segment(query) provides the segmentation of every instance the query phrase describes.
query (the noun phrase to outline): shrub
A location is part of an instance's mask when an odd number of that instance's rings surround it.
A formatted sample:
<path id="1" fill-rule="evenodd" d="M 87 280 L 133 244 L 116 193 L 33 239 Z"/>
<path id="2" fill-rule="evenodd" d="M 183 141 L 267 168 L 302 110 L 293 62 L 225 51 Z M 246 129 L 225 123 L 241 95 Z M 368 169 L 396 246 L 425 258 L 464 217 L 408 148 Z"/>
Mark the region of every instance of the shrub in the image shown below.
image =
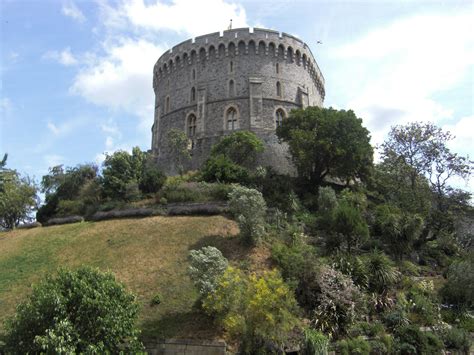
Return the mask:
<path id="1" fill-rule="evenodd" d="M 409 303 L 411 305 L 410 309 L 413 313 L 413 320 L 420 324 L 427 325 L 434 325 L 439 319 L 439 307 L 434 292 L 434 286 L 432 281 L 421 281 L 410 288 L 407 294 Z"/>
<path id="2" fill-rule="evenodd" d="M 143 170 L 140 177 L 139 182 L 139 188 L 141 192 L 146 193 L 155 193 L 159 191 L 162 187 L 167 177 L 160 171 L 156 165 L 151 162 L 147 162 L 149 163 L 144 164 Z"/>
<path id="3" fill-rule="evenodd" d="M 322 333 L 309 328 L 304 330 L 304 350 L 303 355 L 327 355 L 328 353 L 329 339 Z"/>
<path id="4" fill-rule="evenodd" d="M 272 247 L 272 258 L 280 268 L 283 276 L 285 280 L 289 281 L 289 280 L 297 282 L 307 268 L 311 259 L 314 258 L 315 252 L 314 248 L 306 244 L 299 244 L 288 246 L 283 243 L 275 243 Z"/>
<path id="5" fill-rule="evenodd" d="M 396 346 L 398 351 L 403 354 L 439 354 L 441 349 L 443 348 L 443 342 L 432 333 L 427 332 L 425 333 L 420 330 L 418 326 L 414 325 L 407 325 L 396 328 L 394 332 Z"/>
<path id="6" fill-rule="evenodd" d="M 264 150 L 263 141 L 252 132 L 248 131 L 238 131 L 224 137 L 216 144 L 212 147 L 211 154 L 213 156 L 223 155 L 228 158 L 232 162 L 241 166 L 252 167 L 255 163 L 258 154 Z"/>
<path id="7" fill-rule="evenodd" d="M 331 230 L 341 235 L 343 241 L 346 245 L 346 250 L 350 253 L 353 246 L 357 247 L 359 245 L 367 239 L 369 235 L 368 226 L 358 208 L 345 201 L 341 201 L 334 211 L 333 224 L 332 222 Z"/>
<path id="8" fill-rule="evenodd" d="M 365 263 L 369 279 L 369 290 L 373 292 L 381 293 L 385 292 L 397 281 L 399 277 L 399 273 L 393 265 L 392 261 L 384 254 L 381 252 L 375 251 L 369 255 Z"/>
<path id="9" fill-rule="evenodd" d="M 153 306 L 156 306 L 160 304 L 161 304 L 161 295 L 157 294 L 155 295 L 154 295 L 150 303 L 152 307 Z"/>
<path id="10" fill-rule="evenodd" d="M 345 355 L 351 355 L 355 354 L 368 355 L 370 354 L 371 347 L 368 341 L 361 337 L 350 339 L 345 339 L 337 342 L 337 347 L 340 354 Z"/>
<path id="11" fill-rule="evenodd" d="M 249 171 L 245 168 L 235 163 L 229 158 L 224 155 L 220 154 L 218 155 L 212 156 L 207 160 L 202 168 L 201 173 L 202 178 L 204 181 L 211 182 L 218 181 L 216 182 L 235 183 L 244 183 L 248 182 L 249 178 Z"/>
<path id="12" fill-rule="evenodd" d="M 260 277 L 254 274 L 248 275 L 237 269 L 229 266 L 218 282 L 215 292 L 209 293 L 203 301 L 203 307 L 206 312 L 215 316 L 217 320 L 229 333 L 235 339 L 241 340 L 241 352 L 248 354 L 259 353 L 266 344 L 272 343 L 282 348 L 290 333 L 299 322 L 295 314 L 298 310 L 296 302 L 292 293 L 276 271 L 265 271 Z"/>
<path id="13" fill-rule="evenodd" d="M 57 216 L 59 217 L 75 215 L 83 215 L 84 213 L 85 207 L 82 201 L 78 200 L 62 200 L 58 202 L 57 211 Z"/>
<path id="14" fill-rule="evenodd" d="M 229 194 L 229 207 L 230 211 L 237 220 L 242 238 L 246 241 L 254 244 L 258 242 L 263 235 L 265 230 L 264 225 L 265 225 L 266 205 L 262 195 L 259 191 L 236 185 Z"/>
<path id="15" fill-rule="evenodd" d="M 452 327 L 454 328 L 446 329 L 442 330 L 440 335 L 446 348 L 448 349 L 457 350 L 468 353 L 471 344 L 470 339 L 470 334 L 466 330 Z"/>
<path id="16" fill-rule="evenodd" d="M 441 297 L 447 302 L 454 305 L 459 309 L 463 309 L 464 308 L 472 310 L 474 305 L 474 254 L 472 253 L 465 259 L 454 263 L 449 267 L 447 275 L 447 281 L 441 290 Z"/>
<path id="17" fill-rule="evenodd" d="M 122 285 L 116 282 L 115 277 L 109 273 L 103 273 L 89 267 L 83 267 L 75 271 L 60 270 L 55 278 L 49 277 L 33 288 L 33 292 L 27 301 L 20 304 L 15 315 L 6 322 L 6 351 L 14 353 L 117 353 L 126 349 L 132 352 L 141 350 L 142 346 L 137 337 L 139 333 L 135 326 L 135 322 L 139 308 L 134 296 L 126 291 Z"/>
<path id="18" fill-rule="evenodd" d="M 353 256 L 349 254 L 336 254 L 334 258 L 333 267 L 351 278 L 354 284 L 362 288 L 367 288 L 369 283 L 369 278 L 367 268 L 362 259 L 357 256 Z"/>
<path id="19" fill-rule="evenodd" d="M 195 202 L 206 200 L 205 199 L 201 191 L 197 187 L 195 183 L 184 183 L 180 185 L 174 185 L 165 187 L 160 194 L 160 199 L 164 198 L 168 203 Z"/>
<path id="20" fill-rule="evenodd" d="M 317 276 L 316 282 L 317 292 L 314 294 L 316 298 L 312 301 L 316 306 L 312 312 L 311 321 L 314 328 L 322 331 L 331 335 L 336 335 L 345 334 L 347 330 L 355 321 L 357 314 L 357 305 L 360 305 L 362 296 L 357 287 L 353 284 L 352 280 L 338 271 L 324 265 L 320 270 Z"/>
<path id="21" fill-rule="evenodd" d="M 202 297 L 204 297 L 215 290 L 219 278 L 227 268 L 228 264 L 227 260 L 217 248 L 210 246 L 204 247 L 199 250 L 192 250 L 190 253 L 190 265 L 188 269 L 190 276 L 194 283 L 194 284 L 199 291 Z"/>

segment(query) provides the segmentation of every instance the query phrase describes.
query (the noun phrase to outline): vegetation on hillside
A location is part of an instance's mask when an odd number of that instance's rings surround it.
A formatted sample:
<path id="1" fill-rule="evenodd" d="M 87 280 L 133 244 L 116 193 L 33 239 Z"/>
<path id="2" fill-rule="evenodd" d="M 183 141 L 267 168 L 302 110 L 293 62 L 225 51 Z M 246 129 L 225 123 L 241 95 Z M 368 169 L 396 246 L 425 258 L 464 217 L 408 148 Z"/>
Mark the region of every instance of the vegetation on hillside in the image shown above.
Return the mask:
<path id="1" fill-rule="evenodd" d="M 182 170 L 187 151 L 184 132 L 174 132 L 172 138 L 183 159 L 177 162 L 180 177 L 164 177 L 151 162 L 151 157 L 135 148 L 132 153 L 117 152 L 107 158 L 102 176 L 91 166 L 52 169 L 42 182 L 47 201 L 38 215 L 45 218 L 75 211 L 82 215 L 125 205 L 158 205 L 172 202 L 226 200 L 240 231 L 232 246 L 243 251 L 238 259 L 229 257 L 225 244 L 209 246 L 197 242 L 188 249 L 190 268 L 181 277 L 195 293 L 184 295 L 195 301 L 193 311 L 218 330 L 243 353 L 278 353 L 297 344 L 307 354 L 326 353 L 330 348 L 341 354 L 435 354 L 447 349 L 466 352 L 470 346 L 468 333 L 474 331 L 472 282 L 473 266 L 472 234 L 457 227 L 459 219 L 474 217 L 469 193 L 452 187 L 451 177 L 470 178 L 473 162 L 449 150 L 448 145 L 453 136 L 432 124 L 416 123 L 393 127 L 386 142 L 380 147 L 381 162 L 374 164 L 369 132 L 352 111 L 311 108 L 293 111 L 277 130 L 278 139 L 288 144 L 292 160 L 298 172 L 298 177 L 282 175 L 267 167 L 255 166 L 264 144 L 251 132 L 236 132 L 225 137 L 212 149 L 211 155 L 200 171 L 185 174 Z M 153 297 L 158 310 L 168 302 L 164 291 Z M 250 266 L 247 253 L 260 256 L 259 267 Z M 195 230 L 190 230 L 186 238 L 194 238 Z M 175 321 L 182 320 L 179 315 L 173 315 Z"/>

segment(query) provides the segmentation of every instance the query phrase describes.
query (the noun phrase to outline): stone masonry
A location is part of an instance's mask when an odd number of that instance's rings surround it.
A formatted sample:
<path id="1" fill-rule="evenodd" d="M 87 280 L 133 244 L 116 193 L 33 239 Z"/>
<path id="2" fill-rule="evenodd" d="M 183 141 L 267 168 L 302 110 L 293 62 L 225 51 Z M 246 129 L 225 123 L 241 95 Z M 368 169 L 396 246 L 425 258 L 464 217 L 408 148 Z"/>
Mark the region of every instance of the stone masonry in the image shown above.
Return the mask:
<path id="1" fill-rule="evenodd" d="M 177 174 L 174 158 L 167 143 L 167 133 L 172 127 L 186 132 L 189 139 L 189 149 L 192 157 L 185 169 L 198 169 L 208 157 L 211 147 L 223 136 L 237 130 L 248 130 L 257 134 L 265 143 L 265 150 L 261 158 L 260 165 L 273 167 L 284 174 L 292 170 L 285 146 L 278 143 L 275 130 L 279 122 L 287 117 L 292 109 L 310 106 L 322 106 L 325 94 L 324 79 L 308 46 L 299 39 L 288 34 L 271 30 L 242 28 L 208 34 L 181 43 L 164 53 L 155 64 L 153 76 L 153 86 L 155 94 L 155 114 L 152 129 L 152 152 L 162 170 L 168 174 Z"/>

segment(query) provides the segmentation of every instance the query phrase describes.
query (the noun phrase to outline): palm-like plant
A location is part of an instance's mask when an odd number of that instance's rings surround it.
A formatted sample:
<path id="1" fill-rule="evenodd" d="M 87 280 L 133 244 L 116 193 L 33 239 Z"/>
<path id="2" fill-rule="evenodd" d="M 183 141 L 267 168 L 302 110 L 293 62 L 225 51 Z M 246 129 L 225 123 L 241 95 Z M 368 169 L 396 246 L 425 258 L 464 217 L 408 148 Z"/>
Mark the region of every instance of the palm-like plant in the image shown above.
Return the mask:
<path id="1" fill-rule="evenodd" d="M 400 275 L 397 269 L 393 265 L 391 260 L 383 253 L 378 251 L 375 251 L 369 255 L 366 261 L 366 268 L 369 280 L 369 290 L 380 294 L 386 292 L 398 279 Z"/>

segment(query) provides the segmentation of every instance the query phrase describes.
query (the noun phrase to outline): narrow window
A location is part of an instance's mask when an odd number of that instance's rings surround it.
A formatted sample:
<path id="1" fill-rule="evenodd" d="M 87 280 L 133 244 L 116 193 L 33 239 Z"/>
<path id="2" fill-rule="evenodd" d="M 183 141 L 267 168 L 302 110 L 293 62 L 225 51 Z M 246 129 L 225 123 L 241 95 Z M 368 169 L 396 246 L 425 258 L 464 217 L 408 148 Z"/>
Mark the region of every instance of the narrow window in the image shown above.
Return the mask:
<path id="1" fill-rule="evenodd" d="M 196 76 L 196 73 L 194 68 L 192 71 L 192 80 L 195 80 Z"/>
<path id="2" fill-rule="evenodd" d="M 190 114 L 192 115 L 188 116 L 188 137 L 194 137 L 196 133 L 196 117 L 194 114 Z"/>
<path id="3" fill-rule="evenodd" d="M 279 71 L 279 63 L 276 63 L 276 72 L 278 75 Z"/>
<path id="4" fill-rule="evenodd" d="M 230 61 L 230 73 L 233 73 L 234 68 L 233 67 L 233 61 Z"/>
<path id="5" fill-rule="evenodd" d="M 192 87 L 191 90 L 191 102 L 195 102 L 196 100 L 196 92 L 195 87 Z"/>
<path id="6" fill-rule="evenodd" d="M 228 109 L 226 114 L 227 130 L 235 130 L 237 127 L 237 112 L 235 108 L 232 107 Z"/>
<path id="7" fill-rule="evenodd" d="M 276 84 L 276 89 L 277 97 L 281 97 L 282 95 L 281 88 L 281 84 L 282 83 L 278 82 Z"/>
<path id="8" fill-rule="evenodd" d="M 166 97 L 165 108 L 165 113 L 168 113 L 170 110 L 170 97 L 168 96 Z"/>
<path id="9" fill-rule="evenodd" d="M 281 109 L 277 109 L 275 117 L 276 127 L 279 127 L 282 123 L 283 119 L 285 118 L 285 114 L 283 110 Z"/>
<path id="10" fill-rule="evenodd" d="M 232 80 L 229 81 L 229 86 L 228 90 L 229 94 L 229 97 L 231 97 L 235 96 L 235 88 L 234 81 Z"/>

